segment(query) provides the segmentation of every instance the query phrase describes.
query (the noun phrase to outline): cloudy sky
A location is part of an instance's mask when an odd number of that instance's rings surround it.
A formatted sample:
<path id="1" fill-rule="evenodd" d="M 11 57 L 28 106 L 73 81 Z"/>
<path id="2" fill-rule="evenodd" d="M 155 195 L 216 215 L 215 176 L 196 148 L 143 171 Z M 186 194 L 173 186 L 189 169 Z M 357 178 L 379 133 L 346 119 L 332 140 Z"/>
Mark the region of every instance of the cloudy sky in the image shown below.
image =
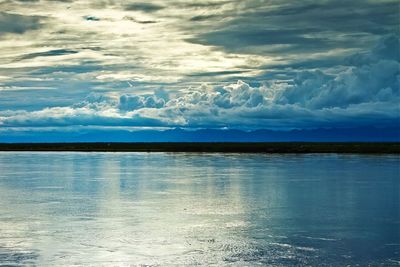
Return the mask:
<path id="1" fill-rule="evenodd" d="M 325 127 L 391 126 L 399 124 L 399 65 L 400 8 L 398 0 L 322 0 L 318 1 L 260 0 L 207 0 L 133 1 L 111 0 L 0 0 L 0 131 L 15 132 L 22 130 L 52 129 L 57 130 L 86 128 L 163 129 L 178 127 L 189 129 L 214 128 L 253 130 L 258 129 L 305 129 Z"/>

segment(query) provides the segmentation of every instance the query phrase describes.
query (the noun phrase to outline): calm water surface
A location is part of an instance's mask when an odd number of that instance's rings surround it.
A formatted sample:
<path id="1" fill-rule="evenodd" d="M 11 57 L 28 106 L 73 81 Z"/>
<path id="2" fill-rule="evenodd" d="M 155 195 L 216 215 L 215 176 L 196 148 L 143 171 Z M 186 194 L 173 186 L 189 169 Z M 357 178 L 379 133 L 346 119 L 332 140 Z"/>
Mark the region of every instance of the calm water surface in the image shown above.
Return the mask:
<path id="1" fill-rule="evenodd" d="M 266 266 L 358 266 L 375 265 L 400 266 L 400 181 L 398 156 L 327 155 L 273 155 L 154 153 L 57 153 L 0 152 L 0 264 L 17 265 L 60 266 L 64 265 L 105 266 L 165 265 Z"/>

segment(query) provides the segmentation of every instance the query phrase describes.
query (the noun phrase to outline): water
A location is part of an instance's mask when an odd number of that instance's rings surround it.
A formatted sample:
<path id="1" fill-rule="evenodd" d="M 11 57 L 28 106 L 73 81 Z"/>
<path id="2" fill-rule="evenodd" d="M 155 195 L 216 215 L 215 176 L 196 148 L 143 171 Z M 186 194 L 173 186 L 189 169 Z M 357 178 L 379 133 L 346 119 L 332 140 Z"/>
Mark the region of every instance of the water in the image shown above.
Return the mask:
<path id="1" fill-rule="evenodd" d="M 168 265 L 241 266 L 333 266 L 400 265 L 399 156 L 325 155 L 273 155 L 154 153 L 58 153 L 0 152 L 0 264 L 52 266 L 72 265 L 97 266 L 164 266 Z"/>

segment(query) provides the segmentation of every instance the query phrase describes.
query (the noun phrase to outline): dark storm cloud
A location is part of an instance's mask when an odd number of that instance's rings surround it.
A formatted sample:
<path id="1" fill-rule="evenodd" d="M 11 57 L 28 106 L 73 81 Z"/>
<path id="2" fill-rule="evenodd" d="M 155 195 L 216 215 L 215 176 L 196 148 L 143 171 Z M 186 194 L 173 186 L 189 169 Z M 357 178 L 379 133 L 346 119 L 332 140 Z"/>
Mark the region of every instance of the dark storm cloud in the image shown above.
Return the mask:
<path id="1" fill-rule="evenodd" d="M 19 60 L 31 59 L 34 58 L 39 57 L 56 56 L 72 54 L 74 54 L 78 53 L 78 51 L 65 49 L 55 49 L 57 50 L 52 50 L 44 52 L 33 53 L 27 54 L 19 58 Z"/>
<path id="2" fill-rule="evenodd" d="M 279 44 L 294 44 L 320 46 L 328 44 L 329 41 L 322 38 L 318 38 L 304 37 L 304 35 L 318 32 L 318 30 L 310 28 L 311 29 L 270 29 L 264 28 L 247 30 L 240 26 L 238 27 L 202 34 L 200 39 L 194 39 L 194 41 L 199 41 L 205 44 L 211 40 L 213 44 L 233 48 L 239 48 L 245 46 L 270 45 Z"/>
<path id="3" fill-rule="evenodd" d="M 134 3 L 128 4 L 125 6 L 125 10 L 132 11 L 140 11 L 144 12 L 149 13 L 155 12 L 164 8 L 163 6 L 155 4 L 143 2 L 137 2 L 139 3 Z"/>
<path id="4" fill-rule="evenodd" d="M 290 69 L 295 69 L 299 70 L 303 69 L 326 68 L 332 67 L 340 65 L 344 65 L 349 66 L 351 64 L 346 56 L 334 55 L 331 56 L 322 56 L 317 58 L 311 59 L 304 59 L 294 60 L 291 62 L 283 62 L 280 64 L 269 64 L 261 67 L 258 69 L 264 69 L 271 73 L 272 70 L 279 71 L 285 70 L 288 74 Z"/>
<path id="5" fill-rule="evenodd" d="M 198 16 L 194 16 L 190 18 L 190 21 L 203 21 L 211 19 L 218 17 L 220 16 L 216 15 L 196 15 Z"/>
<path id="6" fill-rule="evenodd" d="M 22 15 L 3 12 L 0 11 L 0 34 L 5 33 L 12 33 L 21 34 L 29 30 L 38 29 L 40 26 L 40 18 L 37 16 L 28 16 Z"/>
<path id="7" fill-rule="evenodd" d="M 84 16 L 83 18 L 88 21 L 100 21 L 100 19 L 94 16 Z"/>
<path id="8" fill-rule="evenodd" d="M 232 71 L 224 71 L 206 72 L 198 72 L 187 75 L 189 77 L 205 77 L 218 76 L 222 76 L 236 74 L 241 74 L 247 72 L 244 70 L 240 70 L 234 71 L 234 70 Z"/>
<path id="9" fill-rule="evenodd" d="M 264 5 L 256 7 L 245 7 L 238 11 L 239 15 L 228 16 L 229 20 L 215 26 L 213 30 L 198 35 L 188 40 L 191 42 L 221 47 L 228 51 L 251 53 L 263 53 L 267 50 L 256 50 L 256 46 L 285 45 L 274 49 L 275 52 L 307 52 L 328 50 L 332 48 L 345 48 L 362 46 L 365 38 L 371 35 L 381 35 L 398 31 L 399 16 L 399 4 L 394 2 L 339 1 L 328 1 L 323 3 L 311 4 L 304 2 L 285 3 L 271 7 Z M 201 21 L 214 17 L 214 14 L 205 14 L 192 17 L 191 21 Z"/>

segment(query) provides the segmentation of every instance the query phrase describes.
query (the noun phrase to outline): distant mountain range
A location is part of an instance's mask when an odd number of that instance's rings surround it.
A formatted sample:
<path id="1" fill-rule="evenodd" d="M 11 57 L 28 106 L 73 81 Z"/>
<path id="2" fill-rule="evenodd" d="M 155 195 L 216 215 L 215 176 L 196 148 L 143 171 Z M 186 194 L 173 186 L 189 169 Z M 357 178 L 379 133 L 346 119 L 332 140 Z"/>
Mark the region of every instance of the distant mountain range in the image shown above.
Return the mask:
<path id="1" fill-rule="evenodd" d="M 167 130 L 142 130 L 138 131 L 118 130 L 101 130 L 95 129 L 63 132 L 46 130 L 47 131 L 20 131 L 16 132 L 12 131 L 0 132 L 0 143 L 26 143 L 49 142 L 291 142 L 291 141 L 304 142 L 400 142 L 400 127 L 385 128 L 367 127 L 360 128 L 339 128 L 283 131 L 269 130 L 256 130 L 252 131 L 232 130 L 211 129 L 193 130 L 186 130 L 178 128 Z"/>

